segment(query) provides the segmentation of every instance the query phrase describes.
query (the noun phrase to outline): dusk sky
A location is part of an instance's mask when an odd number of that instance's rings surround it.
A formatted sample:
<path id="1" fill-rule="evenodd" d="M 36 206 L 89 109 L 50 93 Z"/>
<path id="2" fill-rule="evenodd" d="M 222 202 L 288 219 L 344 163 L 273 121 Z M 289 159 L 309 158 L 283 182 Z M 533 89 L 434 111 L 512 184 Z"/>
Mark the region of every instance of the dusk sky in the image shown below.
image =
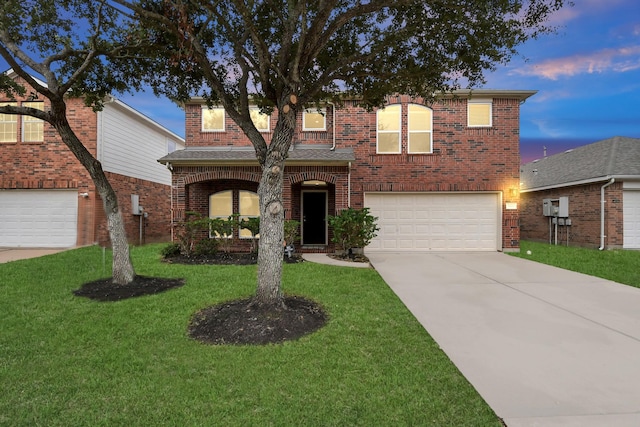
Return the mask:
<path id="1" fill-rule="evenodd" d="M 547 156 L 579 146 L 615 136 L 640 137 L 640 2 L 636 0 L 576 0 L 576 6 L 566 7 L 554 15 L 551 23 L 559 28 L 556 34 L 543 36 L 520 47 L 521 57 L 516 57 L 507 65 L 488 75 L 484 88 L 497 89 L 538 90 L 537 94 L 527 100 L 521 107 L 521 155 L 523 163 L 542 157 L 546 146 Z M 184 114 L 176 105 L 165 99 L 159 99 L 150 93 L 140 93 L 133 95 L 118 95 L 119 99 L 180 135 L 184 137 Z M 0 59 L 0 71 L 9 67 Z"/>

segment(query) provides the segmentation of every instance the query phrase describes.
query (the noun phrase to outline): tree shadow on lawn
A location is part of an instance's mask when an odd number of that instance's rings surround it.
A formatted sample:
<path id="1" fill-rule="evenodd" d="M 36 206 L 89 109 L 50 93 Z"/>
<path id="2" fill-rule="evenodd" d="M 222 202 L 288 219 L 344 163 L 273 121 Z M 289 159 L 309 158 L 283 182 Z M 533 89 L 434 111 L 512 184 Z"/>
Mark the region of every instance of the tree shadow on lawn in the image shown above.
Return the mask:
<path id="1" fill-rule="evenodd" d="M 226 302 L 200 310 L 193 315 L 188 327 L 188 333 L 191 338 L 207 344 L 221 345 L 226 344 L 237 344 L 260 345 L 294 340 L 320 329 L 327 323 L 328 317 L 324 310 L 319 304 L 298 296 L 286 296 L 281 307 L 262 306 L 253 302 L 252 298 Z M 136 276 L 133 282 L 127 285 L 115 285 L 111 278 L 102 279 L 84 284 L 81 288 L 73 291 L 74 295 L 102 302 L 117 301 L 135 297 L 157 294 L 184 285 L 184 279 L 161 278 L 142 276 Z M 193 264 L 215 264 L 215 262 L 199 259 L 194 262 L 173 260 L 170 262 Z M 247 265 L 246 257 L 238 256 L 236 264 Z M 224 264 L 234 264 L 231 258 L 225 257 Z"/>

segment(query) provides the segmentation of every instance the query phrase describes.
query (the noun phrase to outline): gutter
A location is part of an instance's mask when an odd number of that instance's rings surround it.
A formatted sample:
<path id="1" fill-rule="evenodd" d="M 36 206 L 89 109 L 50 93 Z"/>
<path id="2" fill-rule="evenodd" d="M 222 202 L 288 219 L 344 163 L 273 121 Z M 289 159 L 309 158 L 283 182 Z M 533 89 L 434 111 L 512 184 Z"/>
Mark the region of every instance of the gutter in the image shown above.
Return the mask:
<path id="1" fill-rule="evenodd" d="M 601 188 L 601 243 L 598 249 L 601 250 L 605 249 L 605 192 L 605 188 L 611 185 L 615 182 L 615 178 L 611 178 L 609 182 L 605 183 Z"/>
<path id="2" fill-rule="evenodd" d="M 332 106 L 332 122 L 333 120 L 332 126 L 333 130 L 332 141 L 332 147 L 331 145 L 330 151 L 334 151 L 336 147 L 336 108 L 335 104 L 331 102 L 327 102 L 327 104 Z"/>

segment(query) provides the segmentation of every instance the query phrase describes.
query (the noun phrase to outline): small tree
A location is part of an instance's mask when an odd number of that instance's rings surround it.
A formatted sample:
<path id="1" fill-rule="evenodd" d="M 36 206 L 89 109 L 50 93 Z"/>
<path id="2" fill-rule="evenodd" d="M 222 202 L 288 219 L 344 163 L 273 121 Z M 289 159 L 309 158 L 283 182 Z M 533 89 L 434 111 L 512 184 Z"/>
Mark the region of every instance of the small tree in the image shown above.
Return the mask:
<path id="1" fill-rule="evenodd" d="M 238 228 L 239 222 L 237 214 L 232 214 L 227 219 L 219 218 L 214 218 L 208 219 L 210 226 L 210 233 L 218 239 L 219 245 L 225 253 L 229 253 L 236 242 L 235 234 Z"/>
<path id="2" fill-rule="evenodd" d="M 359 209 L 349 208 L 341 211 L 337 216 L 328 216 L 328 224 L 332 227 L 333 231 L 332 242 L 336 244 L 340 249 L 351 253 L 352 249 L 357 248 L 363 248 L 368 245 L 375 236 L 379 229 L 376 224 L 377 217 L 370 215 L 368 208 Z"/>
<path id="3" fill-rule="evenodd" d="M 253 253 L 257 252 L 257 235 L 259 235 L 260 225 L 260 217 L 250 217 L 248 218 L 243 218 L 240 222 L 240 228 L 249 230 L 251 234 L 251 252 Z"/>

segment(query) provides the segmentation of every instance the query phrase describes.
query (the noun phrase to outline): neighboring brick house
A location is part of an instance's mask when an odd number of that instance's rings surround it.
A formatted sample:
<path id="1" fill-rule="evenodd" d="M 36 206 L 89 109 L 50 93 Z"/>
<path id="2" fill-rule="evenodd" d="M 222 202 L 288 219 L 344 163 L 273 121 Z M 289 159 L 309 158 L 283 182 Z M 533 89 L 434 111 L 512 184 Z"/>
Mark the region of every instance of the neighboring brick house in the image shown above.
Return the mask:
<path id="1" fill-rule="evenodd" d="M 619 136 L 580 147 L 522 165 L 521 170 L 521 235 L 522 239 L 605 249 L 623 248 L 628 249 L 640 249 L 640 139 Z"/>
<path id="2" fill-rule="evenodd" d="M 98 243 L 104 245 L 110 244 L 102 202 L 88 173 L 63 142 L 52 126 L 32 117 L 0 114 L 0 247 L 68 247 Z M 184 148 L 183 139 L 115 98 L 106 99 L 104 110 L 95 112 L 80 99 L 67 99 L 67 117 L 72 127 L 87 149 L 100 161 L 108 179 L 116 192 L 130 243 L 170 240 L 171 221 L 170 196 L 171 172 L 155 161 L 175 149 Z M 31 95 L 13 100 L 0 98 L 0 104 L 13 103 L 20 105 L 29 102 L 30 107 L 48 109 L 48 99 L 35 98 Z M 132 210 L 132 195 L 138 195 L 139 204 L 147 215 L 133 215 Z M 10 70 L 8 74 L 18 78 Z M 34 93 L 28 89 L 27 94 Z"/>
<path id="3" fill-rule="evenodd" d="M 299 250 L 323 252 L 332 250 L 331 233 L 325 218 L 348 207 L 361 208 L 366 206 L 377 219 L 380 230 L 366 251 L 519 250 L 518 188 L 519 184 L 519 122 L 520 104 L 536 92 L 503 90 L 461 90 L 452 95 L 444 96 L 429 105 L 407 96 L 390 96 L 384 109 L 369 111 L 358 106 L 355 101 L 346 101 L 337 109 L 330 103 L 320 110 L 315 107 L 304 111 L 298 121 L 298 127 L 286 164 L 284 175 L 285 218 L 301 221 Z M 257 215 L 257 189 L 261 174 L 254 150 L 248 139 L 221 108 L 208 109 L 203 99 L 194 98 L 184 106 L 186 115 L 186 148 L 163 157 L 160 162 L 168 165 L 173 173 L 174 220 L 183 221 L 186 212 L 193 211 L 213 217 L 225 217 L 233 212 L 242 216 Z M 277 110 L 269 118 L 255 109 L 252 117 L 268 143 L 277 118 Z M 240 237 L 247 237 L 246 231 L 240 231 Z"/>

